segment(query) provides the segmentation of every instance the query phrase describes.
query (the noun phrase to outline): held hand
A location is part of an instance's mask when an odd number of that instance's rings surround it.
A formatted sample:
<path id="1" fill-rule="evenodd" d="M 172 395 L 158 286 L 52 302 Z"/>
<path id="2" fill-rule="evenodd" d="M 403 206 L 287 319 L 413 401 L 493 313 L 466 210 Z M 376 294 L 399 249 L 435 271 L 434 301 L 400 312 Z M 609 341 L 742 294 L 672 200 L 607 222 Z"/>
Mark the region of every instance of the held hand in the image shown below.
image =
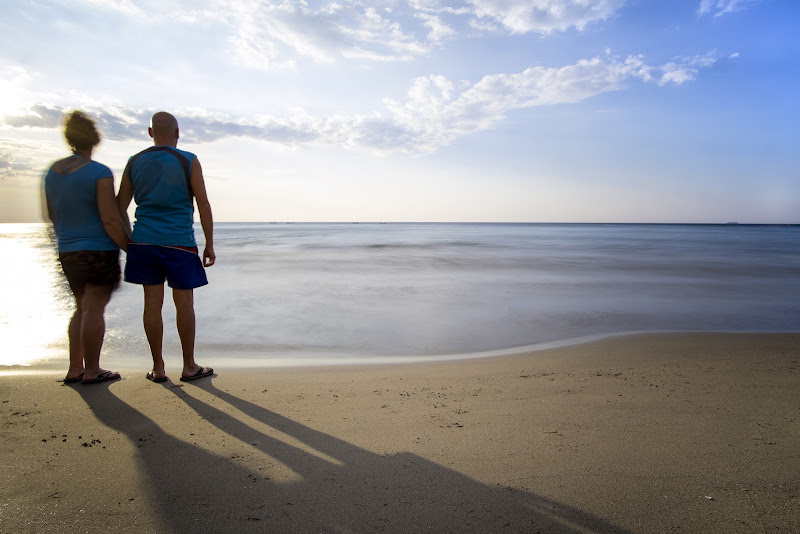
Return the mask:
<path id="1" fill-rule="evenodd" d="M 213 246 L 205 246 L 203 254 L 203 263 L 204 267 L 209 267 L 214 265 L 216 257 Z"/>

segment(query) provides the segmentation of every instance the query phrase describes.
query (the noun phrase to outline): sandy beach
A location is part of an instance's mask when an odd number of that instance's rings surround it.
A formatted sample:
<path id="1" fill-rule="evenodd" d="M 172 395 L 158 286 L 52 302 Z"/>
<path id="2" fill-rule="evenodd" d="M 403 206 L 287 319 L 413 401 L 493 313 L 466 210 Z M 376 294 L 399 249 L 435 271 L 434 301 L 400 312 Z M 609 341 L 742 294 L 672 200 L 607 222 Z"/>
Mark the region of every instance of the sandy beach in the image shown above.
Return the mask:
<path id="1" fill-rule="evenodd" d="M 631 335 L 527 354 L 466 361 L 411 365 L 235 371 L 204 360 L 218 369 L 214 378 L 188 383 L 180 382 L 175 360 L 167 364 L 171 380 L 160 385 L 146 380 L 141 371 L 124 371 L 122 381 L 90 386 L 59 384 L 60 374 L 0 375 L 2 410 L 2 483 L 0 487 L 0 529 L 3 533 L 84 532 L 301 532 L 361 533 L 616 532 L 698 532 L 709 533 L 800 532 L 800 334 L 680 334 Z"/>

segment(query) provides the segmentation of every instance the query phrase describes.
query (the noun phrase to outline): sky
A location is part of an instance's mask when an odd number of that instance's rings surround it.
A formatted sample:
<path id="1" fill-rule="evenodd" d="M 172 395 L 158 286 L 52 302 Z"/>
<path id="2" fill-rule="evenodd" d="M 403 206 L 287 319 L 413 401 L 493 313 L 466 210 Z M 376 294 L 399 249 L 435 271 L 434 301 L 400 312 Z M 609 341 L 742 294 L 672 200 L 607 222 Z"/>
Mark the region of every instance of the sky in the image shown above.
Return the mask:
<path id="1" fill-rule="evenodd" d="M 41 176 L 52 161 L 70 154 L 63 138 L 63 116 L 81 108 L 96 119 L 104 139 L 92 157 L 112 168 L 117 186 L 128 157 L 152 144 L 146 130 L 152 113 L 169 110 L 180 122 L 179 148 L 198 154 L 216 221 L 384 221 L 747 223 L 800 223 L 800 36 L 800 2 L 793 0 L 390 0 L 369 1 L 143 0 L 13 0 L 0 3 L 0 222 L 38 222 Z"/>

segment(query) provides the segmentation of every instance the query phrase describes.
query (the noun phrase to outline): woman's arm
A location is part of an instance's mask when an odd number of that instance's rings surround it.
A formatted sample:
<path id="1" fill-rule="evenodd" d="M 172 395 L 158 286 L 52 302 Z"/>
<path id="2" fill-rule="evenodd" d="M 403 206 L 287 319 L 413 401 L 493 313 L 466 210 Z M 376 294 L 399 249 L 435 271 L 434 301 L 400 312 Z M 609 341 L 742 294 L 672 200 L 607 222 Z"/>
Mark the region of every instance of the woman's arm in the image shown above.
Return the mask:
<path id="1" fill-rule="evenodd" d="M 117 207 L 128 235 L 132 233 L 131 225 L 127 210 L 133 198 L 133 190 L 129 175 L 129 165 L 126 165 L 121 179 L 120 188 L 116 198 Z"/>
<path id="2" fill-rule="evenodd" d="M 107 233 L 121 249 L 126 250 L 129 236 L 120 214 L 114 192 L 114 188 L 113 177 L 102 178 L 97 181 L 97 205 L 101 220 Z"/>

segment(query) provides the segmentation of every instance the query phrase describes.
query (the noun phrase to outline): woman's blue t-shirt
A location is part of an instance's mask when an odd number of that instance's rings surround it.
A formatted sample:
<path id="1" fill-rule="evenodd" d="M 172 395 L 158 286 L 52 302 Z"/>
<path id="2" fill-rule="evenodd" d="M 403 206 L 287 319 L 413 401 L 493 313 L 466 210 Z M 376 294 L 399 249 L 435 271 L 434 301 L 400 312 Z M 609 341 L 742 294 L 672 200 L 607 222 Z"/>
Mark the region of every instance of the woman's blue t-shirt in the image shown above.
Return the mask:
<path id="1" fill-rule="evenodd" d="M 101 219 L 97 205 L 97 181 L 104 178 L 114 178 L 111 171 L 107 166 L 90 160 L 87 164 L 68 174 L 58 174 L 51 167 L 45 177 L 45 192 L 53 218 L 53 222 L 58 241 L 58 252 L 73 252 L 83 250 L 101 251 L 118 249 L 118 247 L 106 232 Z"/>

